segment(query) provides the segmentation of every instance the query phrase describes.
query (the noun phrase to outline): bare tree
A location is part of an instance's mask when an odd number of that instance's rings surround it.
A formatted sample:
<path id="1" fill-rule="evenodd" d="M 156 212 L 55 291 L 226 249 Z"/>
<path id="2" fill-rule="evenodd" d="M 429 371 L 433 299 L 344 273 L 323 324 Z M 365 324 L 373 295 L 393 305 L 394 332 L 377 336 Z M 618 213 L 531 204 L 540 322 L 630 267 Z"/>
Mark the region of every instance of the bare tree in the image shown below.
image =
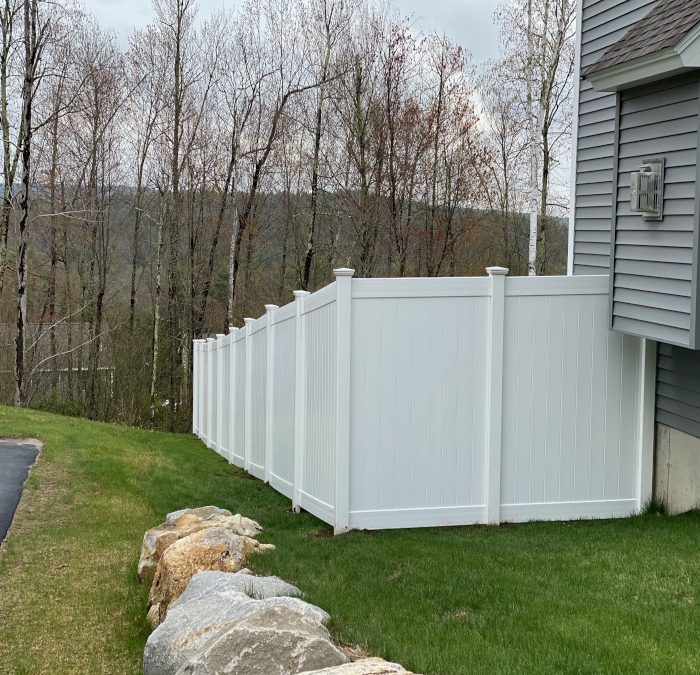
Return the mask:
<path id="1" fill-rule="evenodd" d="M 333 266 L 353 265 L 361 276 L 481 274 L 485 265 L 500 262 L 521 273 L 528 270 L 528 211 L 537 211 L 537 273 L 559 269 L 563 253 L 557 169 L 563 162 L 570 125 L 571 55 L 571 0 L 509 0 L 499 15 L 503 37 L 502 60 L 491 65 L 478 90 L 468 53 L 443 36 L 426 34 L 382 0 L 247 0 L 242 6 L 197 20 L 196 0 L 156 0 L 154 23 L 131 36 L 128 52 L 122 54 L 114 37 L 67 0 L 3 0 L 0 9 L 0 128 L 3 157 L 3 192 L 0 207 L 0 286 L 14 284 L 9 269 L 17 272 L 17 295 L 0 294 L 0 316 L 18 319 L 0 329 L 16 344 L 0 349 L 2 368 L 15 369 L 15 382 L 0 382 L 2 400 L 34 403 L 104 419 L 182 430 L 189 427 L 192 339 L 230 326 L 268 301 L 286 302 L 297 285 L 313 290 L 331 280 Z M 528 180 L 533 150 L 539 169 Z M 530 31 L 522 19 L 531 7 Z M 538 138 L 527 139 L 528 121 Z"/>
<path id="2" fill-rule="evenodd" d="M 263 71 L 272 74 L 261 83 L 260 103 L 257 107 L 253 133 L 250 139 L 251 144 L 246 152 L 248 168 L 248 176 L 238 212 L 238 226 L 235 230 L 235 239 L 232 245 L 229 286 L 231 294 L 229 301 L 235 307 L 238 274 L 240 266 L 241 244 L 254 218 L 256 202 L 268 161 L 278 137 L 288 103 L 296 96 L 317 86 L 316 80 L 307 80 L 303 64 L 303 55 L 299 51 L 296 39 L 300 31 L 300 16 L 288 11 L 288 7 L 280 0 L 268 0 L 263 4 L 262 12 L 256 7 L 249 5 L 240 20 L 249 27 L 248 35 L 259 35 L 260 22 L 264 20 L 268 33 L 269 43 L 255 42 L 243 48 L 244 58 L 260 63 L 263 67 Z M 262 46 L 263 58 L 258 57 L 254 50 L 260 50 Z"/>
<path id="3" fill-rule="evenodd" d="M 570 132 L 574 60 L 574 30 L 575 6 L 572 0 L 517 0 L 512 3 L 501 6 L 497 15 L 501 28 L 501 39 L 505 48 L 504 61 L 509 67 L 512 79 L 522 91 L 521 100 L 526 112 L 529 148 L 529 207 L 530 215 L 529 260 L 529 274 L 546 273 L 548 268 L 547 253 L 547 228 L 551 186 L 551 170 L 558 163 L 559 155 L 565 153 Z M 524 13 L 528 19 L 524 27 L 521 19 Z"/>
<path id="4" fill-rule="evenodd" d="M 16 269 L 17 273 L 15 355 L 15 406 L 22 406 L 26 400 L 25 359 L 27 312 L 27 264 L 28 232 L 32 170 L 32 141 L 35 128 L 33 117 L 36 88 L 42 78 L 41 65 L 43 52 L 49 34 L 50 18 L 44 11 L 38 0 L 23 0 L 23 43 L 24 49 L 23 80 L 21 97 L 20 140 L 21 195 L 19 200 L 18 241 Z"/>
<path id="5" fill-rule="evenodd" d="M 528 259 L 526 253 L 520 250 L 521 239 L 519 228 L 522 214 L 527 212 L 527 183 L 521 179 L 527 175 L 529 144 L 524 128 L 523 110 L 519 100 L 517 88 L 513 84 L 503 64 L 496 63 L 489 65 L 482 77 L 480 92 L 487 131 L 485 140 L 489 149 L 489 161 L 482 163 L 480 184 L 487 198 L 489 207 L 495 215 L 499 246 L 496 256 L 516 275 L 528 270 Z"/>
<path id="6" fill-rule="evenodd" d="M 17 26 L 23 6 L 18 0 L 5 0 L 0 17 L 0 24 L 2 31 L 2 44 L 0 54 L 0 122 L 2 130 L 3 162 L 3 195 L 0 207 L 0 299 L 4 286 L 4 281 L 8 258 L 8 238 L 10 221 L 12 210 L 13 190 L 22 144 L 22 128 L 20 124 L 13 130 L 11 123 L 10 107 L 14 92 L 13 68 L 17 65 L 15 60 L 18 55 L 18 45 Z"/>
<path id="7" fill-rule="evenodd" d="M 157 40 L 152 27 L 142 32 L 135 33 L 131 40 L 130 47 L 127 57 L 127 70 L 129 82 L 130 95 L 125 102 L 128 108 L 127 122 L 130 126 L 135 166 L 135 178 L 132 251 L 129 302 L 129 330 L 133 336 L 134 328 L 137 287 L 137 274 L 139 255 L 139 240 L 141 224 L 144 216 L 146 185 L 146 165 L 156 132 L 156 125 L 164 105 L 164 63 L 157 48 Z"/>
<path id="8" fill-rule="evenodd" d="M 319 205 L 319 175 L 321 155 L 321 145 L 324 126 L 325 104 L 329 82 L 333 77 L 333 71 L 337 69 L 337 63 L 333 63 L 334 54 L 338 44 L 343 38 L 350 25 L 350 13 L 354 10 L 342 0 L 317 0 L 309 6 L 310 19 L 308 23 L 312 28 L 312 33 L 309 37 L 309 41 L 312 45 L 310 51 L 318 54 L 317 72 L 313 77 L 319 84 L 313 91 L 315 102 L 313 120 L 313 145 L 311 163 L 310 202 L 309 222 L 306 239 L 306 247 L 300 284 L 303 290 L 308 289 L 314 255 Z"/>

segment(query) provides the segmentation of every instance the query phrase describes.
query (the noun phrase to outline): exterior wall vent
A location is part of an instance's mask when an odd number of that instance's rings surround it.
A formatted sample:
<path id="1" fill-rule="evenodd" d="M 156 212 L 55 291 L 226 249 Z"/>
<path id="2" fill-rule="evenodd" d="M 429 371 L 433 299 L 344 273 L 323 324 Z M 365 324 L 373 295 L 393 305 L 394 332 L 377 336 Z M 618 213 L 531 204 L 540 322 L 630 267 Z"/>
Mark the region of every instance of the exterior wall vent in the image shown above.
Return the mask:
<path id="1" fill-rule="evenodd" d="M 652 160 L 644 160 L 644 164 L 638 167 L 637 171 L 631 173 L 630 194 L 630 212 L 642 214 L 643 220 L 658 221 L 663 220 L 664 159 L 654 159 Z"/>

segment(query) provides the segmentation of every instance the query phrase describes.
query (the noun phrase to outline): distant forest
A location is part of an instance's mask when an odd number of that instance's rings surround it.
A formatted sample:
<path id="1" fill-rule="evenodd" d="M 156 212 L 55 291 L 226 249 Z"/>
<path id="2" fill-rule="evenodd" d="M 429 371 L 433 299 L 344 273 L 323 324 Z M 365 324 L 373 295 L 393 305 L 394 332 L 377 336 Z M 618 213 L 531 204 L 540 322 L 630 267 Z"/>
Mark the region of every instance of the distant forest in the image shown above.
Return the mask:
<path id="1" fill-rule="evenodd" d="M 1 9 L 0 112 L 3 157 L 0 228 L 0 395 L 2 402 L 151 427 L 185 431 L 191 424 L 191 341 L 262 314 L 263 303 L 287 304 L 294 289 L 316 290 L 333 280 L 333 267 L 353 267 L 357 276 L 480 276 L 487 265 L 504 265 L 514 274 L 563 274 L 566 270 L 574 5 L 570 0 L 509 0 L 494 14 L 501 30 L 502 56 L 497 62 L 474 65 L 467 50 L 439 35 L 420 32 L 389 6 L 373 0 L 265 0 L 245 2 L 239 9 L 200 17 L 194 0 L 154 0 L 155 22 L 131 35 L 127 51 L 80 6 L 67 1 L 7 0 Z"/>

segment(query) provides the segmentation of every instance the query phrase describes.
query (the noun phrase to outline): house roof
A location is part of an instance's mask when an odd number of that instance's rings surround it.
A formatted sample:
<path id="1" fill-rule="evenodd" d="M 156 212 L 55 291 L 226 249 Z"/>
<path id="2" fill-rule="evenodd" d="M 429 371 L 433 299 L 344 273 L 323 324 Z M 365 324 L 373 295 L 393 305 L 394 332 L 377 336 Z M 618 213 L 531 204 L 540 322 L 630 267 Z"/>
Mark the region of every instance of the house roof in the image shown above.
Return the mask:
<path id="1" fill-rule="evenodd" d="M 700 22 L 700 3 L 689 0 L 661 0 L 646 16 L 631 27 L 624 37 L 607 50 L 599 60 L 583 72 L 585 77 L 625 64 L 634 65 L 630 62 L 650 61 L 655 55 L 660 56 L 667 51 L 675 54 L 678 47 Z"/>
<path id="2" fill-rule="evenodd" d="M 588 80 L 596 91 L 619 91 L 675 76 L 688 71 L 700 69 L 700 2 L 696 0 L 662 0 L 645 17 L 633 25 L 622 38 L 606 51 L 600 59 L 583 71 L 583 77 Z"/>

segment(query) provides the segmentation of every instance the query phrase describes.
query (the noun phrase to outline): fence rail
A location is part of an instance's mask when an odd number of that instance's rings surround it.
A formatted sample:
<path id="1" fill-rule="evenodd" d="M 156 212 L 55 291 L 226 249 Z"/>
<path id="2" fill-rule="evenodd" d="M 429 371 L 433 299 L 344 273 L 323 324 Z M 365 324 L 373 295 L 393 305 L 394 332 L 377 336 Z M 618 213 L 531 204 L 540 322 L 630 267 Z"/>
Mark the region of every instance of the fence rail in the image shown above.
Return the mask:
<path id="1" fill-rule="evenodd" d="M 651 495 L 655 344 L 607 330 L 608 277 L 508 277 L 504 268 L 488 268 L 488 278 L 352 279 L 353 270 L 335 269 L 336 282 L 315 293 L 295 292 L 295 301 L 281 308 L 267 304 L 265 315 L 214 339 L 194 341 L 193 431 L 211 448 L 291 499 L 294 507 L 308 510 L 341 532 L 353 527 L 370 529 L 552 519 L 626 516 L 639 509 Z"/>

